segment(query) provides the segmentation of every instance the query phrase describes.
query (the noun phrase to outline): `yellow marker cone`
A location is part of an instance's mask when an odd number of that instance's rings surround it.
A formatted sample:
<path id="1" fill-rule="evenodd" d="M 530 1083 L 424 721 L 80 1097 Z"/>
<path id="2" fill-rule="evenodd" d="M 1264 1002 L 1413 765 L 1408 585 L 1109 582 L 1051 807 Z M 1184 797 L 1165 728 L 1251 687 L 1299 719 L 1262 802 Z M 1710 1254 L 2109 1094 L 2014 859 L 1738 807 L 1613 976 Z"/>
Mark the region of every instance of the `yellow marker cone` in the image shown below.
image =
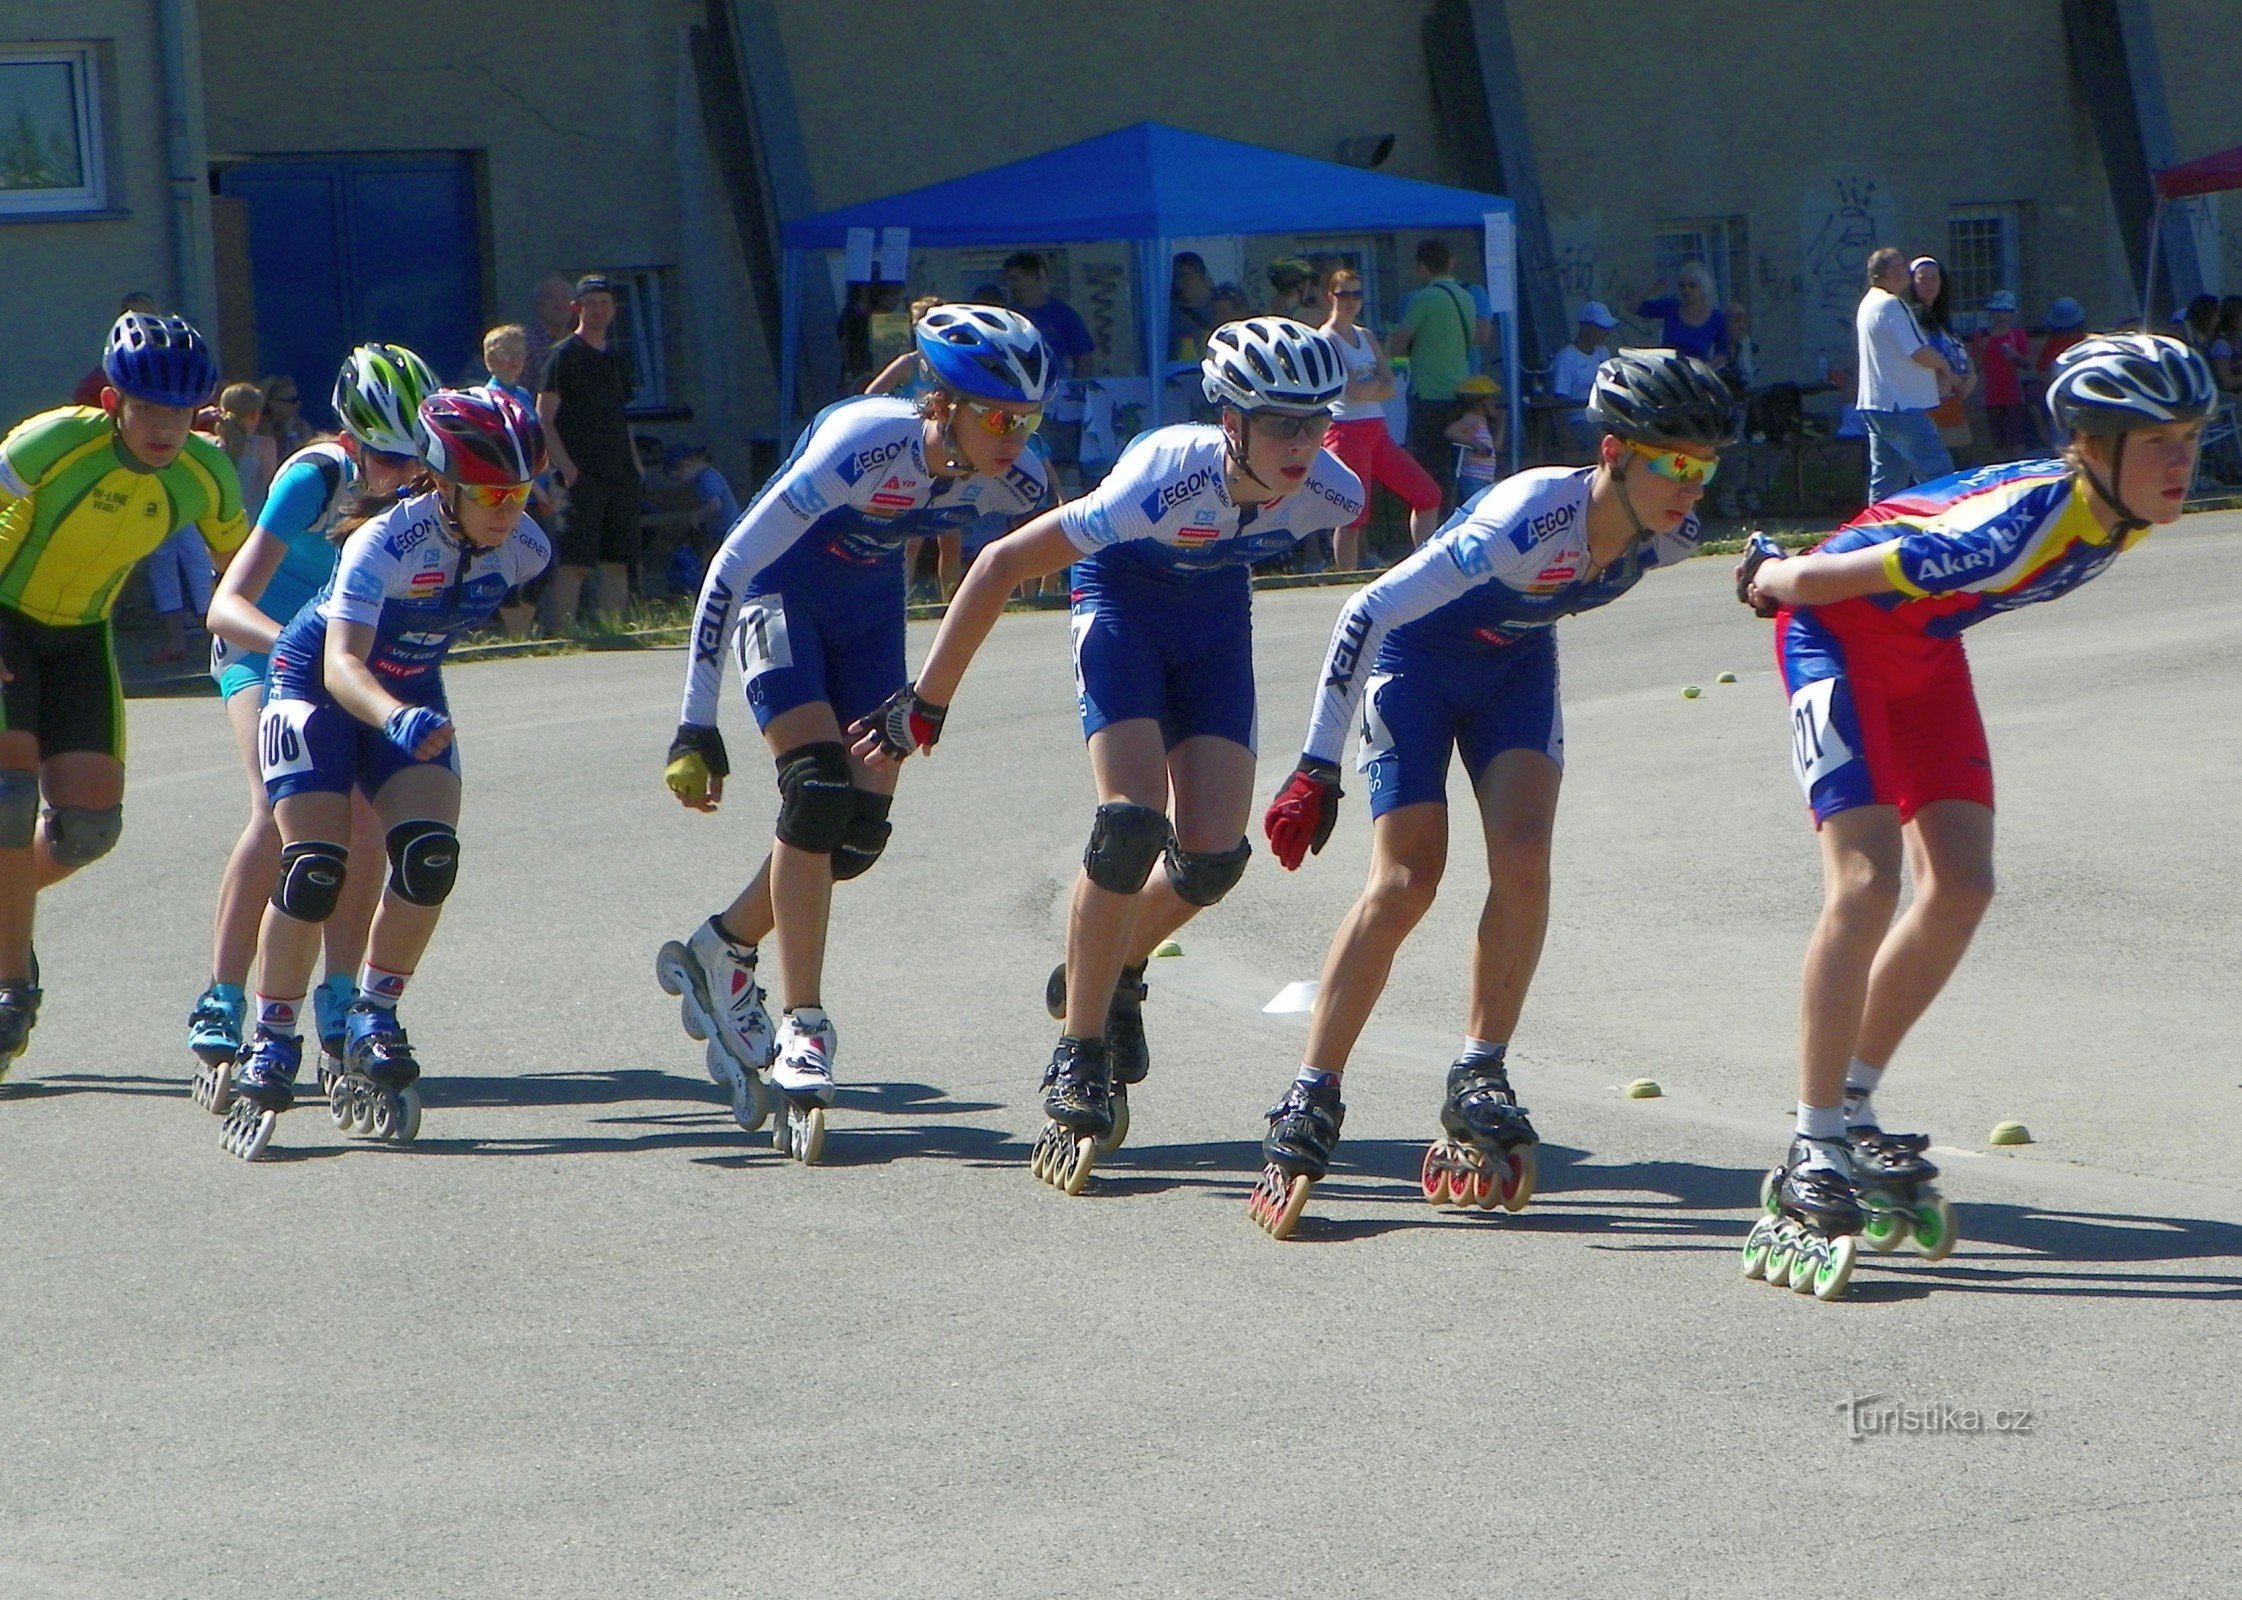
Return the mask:
<path id="1" fill-rule="evenodd" d="M 1658 1083 L 1648 1078 L 1641 1078 L 1632 1081 L 1625 1086 L 1624 1093 L 1628 1098 L 1639 1099 L 1650 1099 L 1662 1097 L 1662 1089 Z"/>
<path id="2" fill-rule="evenodd" d="M 2019 1121 L 2002 1121 L 1992 1130 L 1989 1142 L 1995 1146 L 2019 1146 L 2035 1143 L 2026 1126 Z"/>
<path id="3" fill-rule="evenodd" d="M 1693 684 L 1684 687 L 1681 692 L 1683 697 L 1687 699 L 1694 699 L 1701 696 L 1702 690 L 1700 686 Z"/>
<path id="4" fill-rule="evenodd" d="M 1181 947 L 1175 940 L 1167 940 L 1160 943 L 1153 953 L 1155 958 L 1179 957 L 1184 953 Z"/>

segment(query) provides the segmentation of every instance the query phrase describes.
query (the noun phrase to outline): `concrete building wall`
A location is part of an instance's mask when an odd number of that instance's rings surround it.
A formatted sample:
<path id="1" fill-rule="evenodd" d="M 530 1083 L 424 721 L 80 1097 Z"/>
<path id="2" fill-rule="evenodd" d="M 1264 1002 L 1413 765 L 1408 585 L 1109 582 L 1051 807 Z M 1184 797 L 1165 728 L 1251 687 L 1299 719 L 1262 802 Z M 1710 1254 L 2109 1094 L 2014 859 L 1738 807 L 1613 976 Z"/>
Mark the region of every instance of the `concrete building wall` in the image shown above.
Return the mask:
<path id="1" fill-rule="evenodd" d="M 113 215 L 94 219 L 50 218 L 0 220 L 0 431 L 28 413 L 67 402 L 71 389 L 97 361 L 122 295 L 144 289 L 170 307 L 178 292 L 168 213 L 162 93 L 154 8 L 150 0 L 104 3 L 87 0 L 0 0 L 0 45 L 107 41 L 102 60 L 106 167 Z"/>

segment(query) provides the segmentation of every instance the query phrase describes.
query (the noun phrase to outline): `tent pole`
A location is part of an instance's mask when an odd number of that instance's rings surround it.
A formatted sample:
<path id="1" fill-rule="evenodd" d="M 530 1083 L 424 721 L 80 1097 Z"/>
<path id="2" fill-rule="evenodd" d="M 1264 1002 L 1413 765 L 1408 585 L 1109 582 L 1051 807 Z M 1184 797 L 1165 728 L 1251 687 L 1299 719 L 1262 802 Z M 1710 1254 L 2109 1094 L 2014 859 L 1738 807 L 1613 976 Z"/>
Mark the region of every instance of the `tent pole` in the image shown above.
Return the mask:
<path id="1" fill-rule="evenodd" d="M 1518 314 L 1514 311 L 1504 314 L 1503 327 L 1505 349 L 1506 389 L 1509 419 L 1510 470 L 1513 475 L 1521 469 L 1522 430 L 1523 410 L 1520 392 L 1520 366 L 1518 346 Z"/>
<path id="2" fill-rule="evenodd" d="M 1173 243 L 1163 237 L 1140 242 L 1140 275 L 1143 280 L 1143 339 L 1149 384 L 1149 427 L 1156 428 L 1165 424 L 1167 354 L 1170 347 L 1168 273 L 1172 273 Z"/>
<path id="3" fill-rule="evenodd" d="M 801 277 L 803 252 L 795 247 L 783 251 L 781 299 L 781 347 L 779 352 L 778 447 L 782 460 L 793 444 L 798 364 Z"/>
<path id="4" fill-rule="evenodd" d="M 2146 333 L 2156 331 L 2151 319 L 2154 295 L 2155 276 L 2158 264 L 2158 252 L 2165 201 L 2160 195 L 2152 209 L 2147 246 L 2146 265 L 2141 298 L 2140 331 Z"/>

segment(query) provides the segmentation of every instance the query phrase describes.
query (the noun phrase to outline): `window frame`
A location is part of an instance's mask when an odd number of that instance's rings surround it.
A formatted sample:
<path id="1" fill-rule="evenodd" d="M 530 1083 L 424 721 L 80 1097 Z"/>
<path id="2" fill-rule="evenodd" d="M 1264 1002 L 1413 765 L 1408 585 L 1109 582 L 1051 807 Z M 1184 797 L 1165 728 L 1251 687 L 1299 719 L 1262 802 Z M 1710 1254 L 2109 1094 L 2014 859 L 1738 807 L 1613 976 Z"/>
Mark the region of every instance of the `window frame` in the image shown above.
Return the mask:
<path id="1" fill-rule="evenodd" d="M 672 394 L 677 378 L 671 342 L 674 332 L 670 266 L 589 268 L 565 274 L 571 281 L 596 272 L 616 288 L 617 310 L 610 341 L 629 355 L 635 388 L 625 410 L 627 416 L 657 418 L 680 409 L 681 403 Z"/>
<path id="2" fill-rule="evenodd" d="M 1945 253 L 1938 258 L 1948 283 L 1951 315 L 1959 323 L 1972 323 L 1982 317 L 1985 299 L 2004 290 L 2017 296 L 2020 305 L 2025 304 L 2025 208 L 2021 201 L 1953 203 L 1947 207 Z M 1964 266 L 1955 235 L 1956 225 L 1995 224 L 2001 253 L 1995 282 L 1984 278 L 1987 269 L 1974 263 Z"/>
<path id="3" fill-rule="evenodd" d="M 92 40 L 50 43 L 0 44 L 0 67 L 58 65 L 69 68 L 74 94 L 81 182 L 72 188 L 0 189 L 0 221 L 35 219 L 67 219 L 111 211 L 102 96 L 101 47 Z"/>
<path id="4" fill-rule="evenodd" d="M 1678 271 L 1691 259 L 1701 260 L 1714 275 L 1717 308 L 1724 311 L 1731 304 L 1749 307 L 1750 267 L 1748 214 L 1736 214 L 1654 219 L 1652 231 L 1653 275 L 1670 285 L 1678 285 Z M 1698 250 L 1669 253 L 1666 241 L 1693 234 L 1700 240 Z M 1718 249 L 1710 248 L 1717 237 Z"/>

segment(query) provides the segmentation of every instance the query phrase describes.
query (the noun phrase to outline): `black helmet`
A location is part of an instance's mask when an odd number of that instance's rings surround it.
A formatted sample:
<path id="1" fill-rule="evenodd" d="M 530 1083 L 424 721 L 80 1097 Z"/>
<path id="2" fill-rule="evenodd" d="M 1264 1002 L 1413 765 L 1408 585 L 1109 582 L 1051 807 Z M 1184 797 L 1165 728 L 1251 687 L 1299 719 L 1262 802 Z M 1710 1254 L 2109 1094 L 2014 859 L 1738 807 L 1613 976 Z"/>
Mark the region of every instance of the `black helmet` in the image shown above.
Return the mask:
<path id="1" fill-rule="evenodd" d="M 2209 366 L 2202 355 L 2180 340 L 2156 334 L 2120 334 L 2090 337 L 2061 354 L 2046 398 L 2050 412 L 2061 433 L 2118 434 L 2132 429 L 2204 419 L 2217 405 L 2217 389 Z"/>
<path id="2" fill-rule="evenodd" d="M 1651 445 L 1694 445 L 1718 450 L 1734 443 L 1736 395 L 1715 371 L 1702 361 L 1670 349 L 1625 349 L 1599 365 L 1585 410 L 1600 428 L 1621 438 Z"/>

